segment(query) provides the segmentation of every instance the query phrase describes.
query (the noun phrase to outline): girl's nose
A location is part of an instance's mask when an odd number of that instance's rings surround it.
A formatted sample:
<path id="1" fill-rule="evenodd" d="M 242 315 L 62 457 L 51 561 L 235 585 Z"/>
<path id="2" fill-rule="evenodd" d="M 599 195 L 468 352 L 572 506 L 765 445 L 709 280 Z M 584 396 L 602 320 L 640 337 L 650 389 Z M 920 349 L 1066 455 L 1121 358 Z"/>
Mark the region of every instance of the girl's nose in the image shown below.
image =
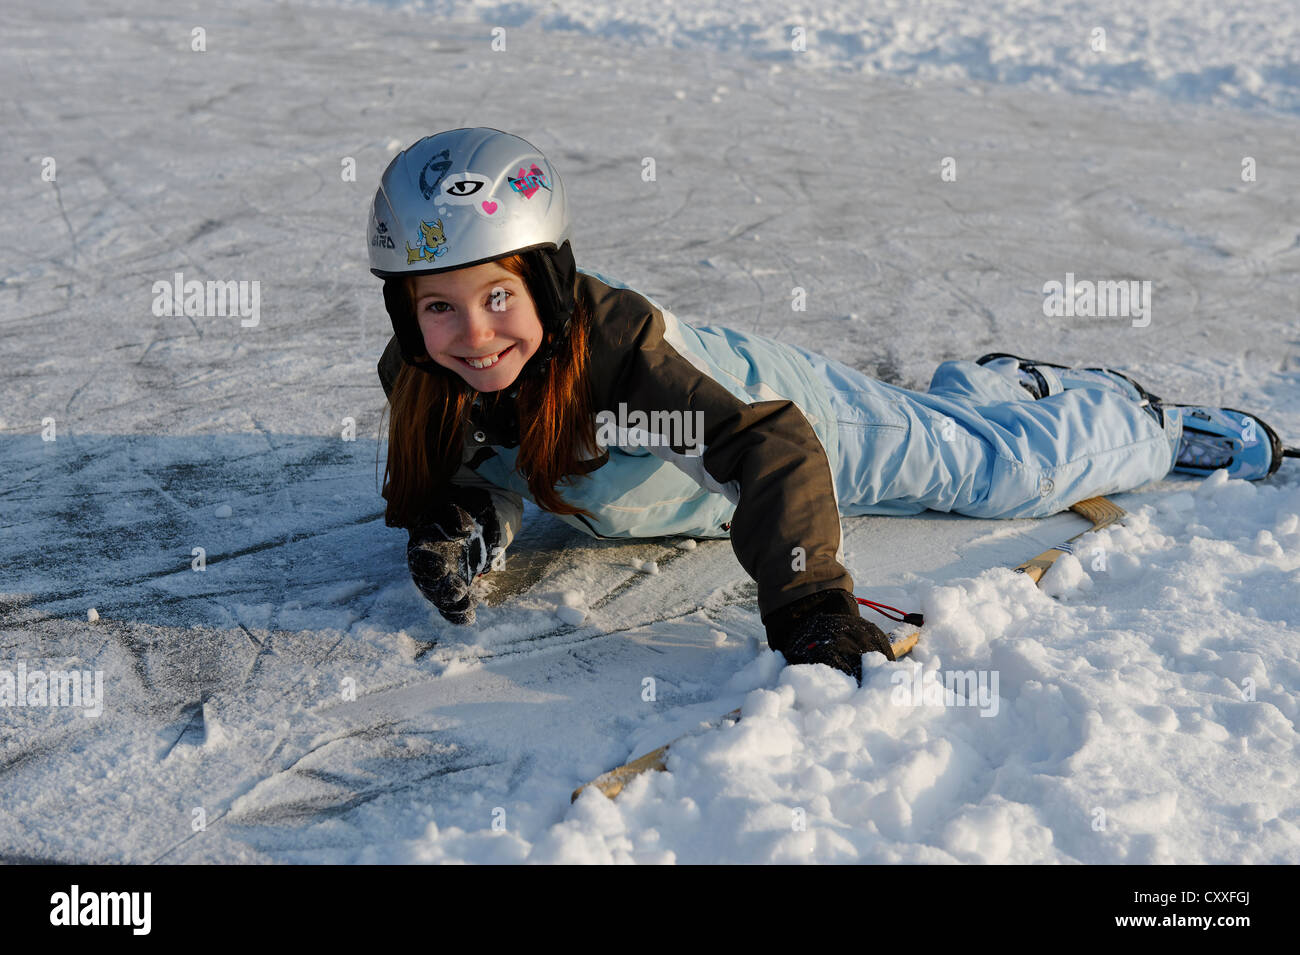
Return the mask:
<path id="1" fill-rule="evenodd" d="M 490 312 L 480 309 L 473 309 L 467 315 L 462 337 L 467 344 L 473 345 L 490 342 L 495 336 L 494 324 Z"/>

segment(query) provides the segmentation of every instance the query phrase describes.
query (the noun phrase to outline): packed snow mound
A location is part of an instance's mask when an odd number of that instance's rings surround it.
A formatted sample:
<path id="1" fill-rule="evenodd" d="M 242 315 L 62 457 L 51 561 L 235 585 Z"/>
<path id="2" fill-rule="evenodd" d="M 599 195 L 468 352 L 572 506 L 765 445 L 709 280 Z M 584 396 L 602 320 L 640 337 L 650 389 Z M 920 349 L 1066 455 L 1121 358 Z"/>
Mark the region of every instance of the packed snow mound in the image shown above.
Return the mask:
<path id="1" fill-rule="evenodd" d="M 863 687 L 828 666 L 786 666 L 772 686 L 749 692 L 740 722 L 684 739 L 672 748 L 667 773 L 641 776 L 613 802 L 594 792 L 583 793 L 569 818 L 538 839 L 528 859 L 557 862 L 639 862 L 1296 863 L 1300 858 L 1296 716 L 1300 710 L 1300 489 L 1230 480 L 1220 471 L 1193 491 L 1175 493 L 1136 508 L 1125 523 L 1082 537 L 1066 579 L 1099 581 L 1094 591 L 1062 585 L 1058 600 L 1007 569 L 921 589 L 926 634 L 910 659 L 894 663 L 868 657 Z"/>

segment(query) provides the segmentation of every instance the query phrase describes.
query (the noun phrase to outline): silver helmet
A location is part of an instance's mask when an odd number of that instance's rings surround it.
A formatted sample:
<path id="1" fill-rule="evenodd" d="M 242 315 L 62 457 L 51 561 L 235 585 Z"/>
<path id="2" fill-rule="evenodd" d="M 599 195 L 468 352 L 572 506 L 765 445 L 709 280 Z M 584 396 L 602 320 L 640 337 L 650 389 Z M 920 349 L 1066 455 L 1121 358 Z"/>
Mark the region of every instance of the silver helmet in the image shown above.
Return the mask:
<path id="1" fill-rule="evenodd" d="M 479 264 L 516 253 L 533 253 L 545 282 L 532 291 L 549 338 L 537 365 L 544 366 L 567 329 L 573 309 L 574 262 L 569 241 L 570 223 L 562 180 L 544 154 L 527 140 L 491 127 L 453 129 L 423 138 L 395 156 L 384 172 L 372 204 L 368 226 L 369 260 L 372 273 L 385 280 L 385 301 L 406 362 L 432 371 L 404 284 L 407 276 L 441 272 Z"/>

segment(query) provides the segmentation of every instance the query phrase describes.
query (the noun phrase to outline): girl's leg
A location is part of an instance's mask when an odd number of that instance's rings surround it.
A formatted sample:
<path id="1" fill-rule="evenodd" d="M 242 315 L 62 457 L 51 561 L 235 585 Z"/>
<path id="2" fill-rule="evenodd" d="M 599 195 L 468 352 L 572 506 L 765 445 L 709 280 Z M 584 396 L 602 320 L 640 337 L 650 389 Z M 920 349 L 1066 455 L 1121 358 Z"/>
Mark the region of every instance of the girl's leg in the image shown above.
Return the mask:
<path id="1" fill-rule="evenodd" d="M 1146 396 L 1132 382 L 1121 375 L 1113 375 L 1101 370 L 1082 368 L 1058 368 L 1045 364 L 1034 365 L 1032 371 L 1018 370 L 1019 360 L 1009 357 L 988 360 L 982 364 L 977 363 L 978 367 L 998 372 L 1013 381 L 1021 383 L 1030 382 L 1025 386 L 1033 389 L 1033 394 L 1039 397 L 1045 397 L 1075 388 L 1102 388 L 1113 391 L 1140 403 Z M 939 389 L 933 382 L 929 392 L 934 393 Z"/>
<path id="2" fill-rule="evenodd" d="M 1177 421 L 1162 429 L 1150 413 L 1136 402 L 1106 387 L 1075 387 L 1037 401 L 1012 378 L 969 361 L 944 362 L 936 371 L 929 393 L 923 394 L 876 381 L 835 361 L 806 353 L 825 379 L 839 420 L 840 451 L 836 479 L 842 514 L 916 513 L 927 508 L 982 517 L 1033 517 L 1055 513 L 1086 497 L 1134 488 L 1169 473 L 1179 438 Z"/>
<path id="3" fill-rule="evenodd" d="M 995 362 L 988 365 L 979 365 L 972 362 L 944 362 L 936 369 L 928 390 L 928 394 L 966 400 L 977 406 L 1012 401 L 1034 401 L 1034 396 L 1020 384 L 1016 373 L 1010 366 Z"/>

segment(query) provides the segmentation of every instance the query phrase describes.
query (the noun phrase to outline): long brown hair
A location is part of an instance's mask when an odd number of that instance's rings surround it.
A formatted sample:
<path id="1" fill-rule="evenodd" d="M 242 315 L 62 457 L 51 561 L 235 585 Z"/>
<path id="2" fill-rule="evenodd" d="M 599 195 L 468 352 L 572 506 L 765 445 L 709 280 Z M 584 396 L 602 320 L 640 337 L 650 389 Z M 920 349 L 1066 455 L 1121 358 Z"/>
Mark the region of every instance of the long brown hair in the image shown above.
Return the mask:
<path id="1" fill-rule="evenodd" d="M 390 394 L 389 446 L 382 493 L 387 502 L 386 525 L 396 527 L 417 527 L 442 489 L 462 464 L 464 424 L 476 393 L 457 373 L 431 362 L 429 373 L 403 362 Z M 590 312 L 579 294 L 567 335 L 543 374 L 535 375 L 525 366 L 517 398 L 520 429 L 516 468 L 526 479 L 532 499 L 541 509 L 559 514 L 591 514 L 564 501 L 554 486 L 566 476 L 583 472 L 581 452 L 597 448 L 588 377 L 588 339 Z M 542 277 L 531 258 L 518 254 L 496 260 L 502 267 L 523 280 L 537 309 L 543 308 Z M 406 279 L 407 302 L 414 302 L 414 278 Z M 499 394 L 483 397 L 489 408 L 494 400 L 510 400 Z"/>

